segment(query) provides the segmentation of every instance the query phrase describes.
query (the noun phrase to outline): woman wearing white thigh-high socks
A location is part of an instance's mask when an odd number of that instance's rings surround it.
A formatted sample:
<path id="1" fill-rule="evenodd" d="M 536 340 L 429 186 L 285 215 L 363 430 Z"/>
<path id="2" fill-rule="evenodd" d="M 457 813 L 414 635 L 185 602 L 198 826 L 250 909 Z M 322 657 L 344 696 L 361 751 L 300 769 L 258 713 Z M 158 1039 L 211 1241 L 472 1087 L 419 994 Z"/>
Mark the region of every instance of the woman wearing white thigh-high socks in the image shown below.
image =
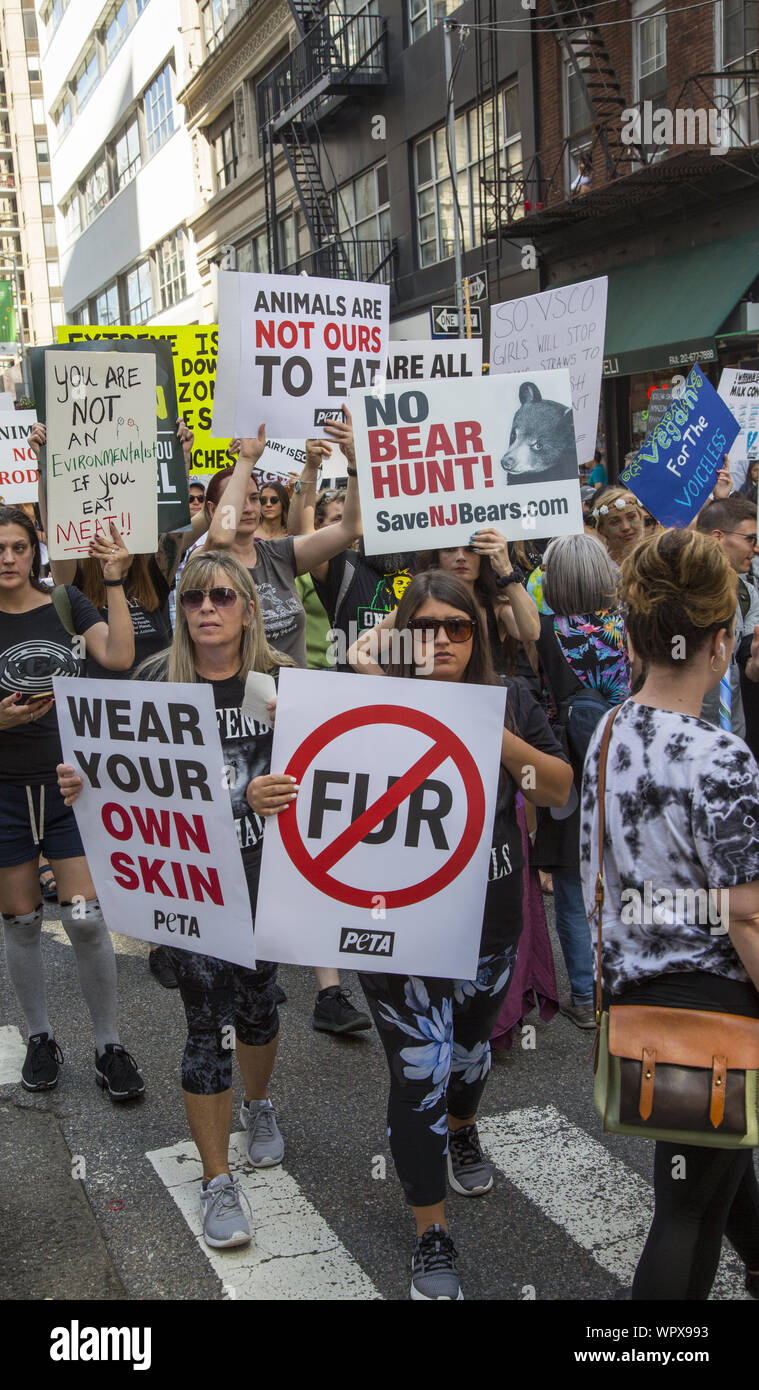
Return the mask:
<path id="1" fill-rule="evenodd" d="M 101 913 L 72 810 L 64 805 L 55 776 L 61 753 L 52 689 L 53 676 L 80 676 L 85 651 L 111 670 L 128 669 L 134 658 L 134 636 L 122 580 L 130 558 L 116 529 L 92 542 L 90 554 L 101 563 L 108 602 L 107 622 L 75 588 L 61 585 L 53 594 L 39 582 L 40 549 L 33 523 L 17 508 L 2 506 L 0 514 L 0 894 L 8 973 L 25 1017 L 29 1038 L 21 1084 L 31 1092 L 55 1087 L 63 1057 L 48 1016 L 41 946 L 42 909 L 38 871 L 40 852 L 49 860 L 57 885 L 63 925 L 74 949 L 82 991 L 94 1024 L 97 1081 L 116 1101 L 140 1094 L 145 1086 L 132 1056 L 121 1046 L 116 1023 L 116 966 L 112 943 Z"/>

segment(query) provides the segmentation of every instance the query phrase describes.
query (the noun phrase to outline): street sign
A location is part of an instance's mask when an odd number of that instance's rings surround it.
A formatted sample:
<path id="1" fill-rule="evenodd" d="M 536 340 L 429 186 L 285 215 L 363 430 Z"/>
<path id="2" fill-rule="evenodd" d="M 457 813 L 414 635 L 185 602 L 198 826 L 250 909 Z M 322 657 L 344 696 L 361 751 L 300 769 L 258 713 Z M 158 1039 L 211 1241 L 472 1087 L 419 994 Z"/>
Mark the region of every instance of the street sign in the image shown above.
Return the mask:
<path id="1" fill-rule="evenodd" d="M 458 312 L 455 306 L 446 305 L 444 306 L 434 306 L 430 309 L 432 328 L 432 338 L 460 337 Z M 479 307 L 473 305 L 470 310 L 471 331 L 474 336 L 481 336 L 482 331 L 481 322 L 481 313 Z M 467 321 L 464 317 L 464 326 Z"/>
<path id="2" fill-rule="evenodd" d="M 468 283 L 470 302 L 474 303 L 487 298 L 488 288 L 487 271 L 481 271 L 469 277 Z"/>

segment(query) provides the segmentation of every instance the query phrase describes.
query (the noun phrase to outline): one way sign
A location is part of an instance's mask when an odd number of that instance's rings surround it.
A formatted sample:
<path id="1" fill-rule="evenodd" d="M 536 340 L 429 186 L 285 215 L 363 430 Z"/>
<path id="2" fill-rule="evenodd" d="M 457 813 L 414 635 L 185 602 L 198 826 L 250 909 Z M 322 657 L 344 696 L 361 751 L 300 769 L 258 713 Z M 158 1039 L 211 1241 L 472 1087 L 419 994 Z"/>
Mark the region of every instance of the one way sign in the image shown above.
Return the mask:
<path id="1" fill-rule="evenodd" d="M 487 297 L 488 288 L 487 273 L 484 271 L 469 277 L 468 284 L 470 302 L 474 303 L 482 300 Z"/>
<path id="2" fill-rule="evenodd" d="M 430 309 L 432 325 L 432 338 L 438 338 L 457 337 L 461 336 L 458 311 L 455 306 L 434 306 Z M 471 328 L 472 336 L 482 336 L 480 308 L 473 305 L 470 310 Z M 462 332 L 466 330 L 466 315 L 464 317 Z"/>

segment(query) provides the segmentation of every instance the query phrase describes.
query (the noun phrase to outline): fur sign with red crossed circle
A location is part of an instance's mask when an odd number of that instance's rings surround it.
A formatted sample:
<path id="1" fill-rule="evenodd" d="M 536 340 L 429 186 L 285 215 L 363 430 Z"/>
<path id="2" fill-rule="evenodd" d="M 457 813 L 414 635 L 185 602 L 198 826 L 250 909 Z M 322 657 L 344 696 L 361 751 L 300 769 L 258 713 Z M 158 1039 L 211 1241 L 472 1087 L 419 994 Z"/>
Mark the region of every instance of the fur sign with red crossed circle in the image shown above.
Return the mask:
<path id="1" fill-rule="evenodd" d="M 463 742 L 440 721 L 421 711 L 389 705 L 381 705 L 346 711 L 320 725 L 300 746 L 284 771 L 300 784 L 316 756 L 338 737 L 354 729 L 390 725 L 413 729 L 431 738 L 431 747 L 384 793 L 315 857 L 309 853 L 299 830 L 295 803 L 280 815 L 280 831 L 285 849 L 298 870 L 318 889 L 338 901 L 360 907 L 371 907 L 379 894 L 387 907 L 403 907 L 429 899 L 453 881 L 470 859 L 480 841 L 485 817 L 485 794 L 477 764 Z M 467 813 L 464 831 L 446 862 L 423 880 L 402 888 L 387 890 L 380 882 L 366 889 L 346 884 L 330 872 L 350 850 L 396 809 L 447 759 L 451 757 L 461 776 L 467 795 Z"/>

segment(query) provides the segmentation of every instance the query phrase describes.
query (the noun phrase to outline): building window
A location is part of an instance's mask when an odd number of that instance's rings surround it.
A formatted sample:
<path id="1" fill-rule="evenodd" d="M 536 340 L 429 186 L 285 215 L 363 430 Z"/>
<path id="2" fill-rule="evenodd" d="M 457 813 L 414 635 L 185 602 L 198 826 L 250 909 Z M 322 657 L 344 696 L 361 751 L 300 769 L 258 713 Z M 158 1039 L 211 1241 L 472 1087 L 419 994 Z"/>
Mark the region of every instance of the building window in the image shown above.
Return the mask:
<path id="1" fill-rule="evenodd" d="M 78 192 L 74 191 L 69 200 L 63 204 L 61 210 L 64 223 L 64 229 L 67 240 L 70 240 L 80 232 L 81 228 L 80 205 Z"/>
<path id="2" fill-rule="evenodd" d="M 148 4 L 149 0 L 136 0 L 136 15 L 139 17 Z"/>
<path id="3" fill-rule="evenodd" d="M 230 9 L 229 0 L 209 0 L 200 7 L 201 24 L 206 55 L 210 55 L 224 38 L 227 20 Z"/>
<path id="4" fill-rule="evenodd" d="M 184 241 L 184 233 L 181 228 L 157 246 L 156 257 L 161 305 L 161 309 L 166 309 L 187 296 L 186 283 Z"/>
<path id="5" fill-rule="evenodd" d="M 136 115 L 115 141 L 114 148 L 115 178 L 117 191 L 126 186 L 135 176 L 141 166 L 141 155 L 138 119 Z"/>
<path id="6" fill-rule="evenodd" d="M 116 0 L 106 16 L 103 27 L 106 64 L 110 62 L 121 45 L 129 28 L 128 0 Z"/>
<path id="7" fill-rule="evenodd" d="M 217 181 L 217 191 L 225 188 L 237 175 L 237 155 L 234 117 L 230 122 L 221 131 L 214 141 L 216 175 Z"/>
<path id="8" fill-rule="evenodd" d="M 37 40 L 38 34 L 35 11 L 33 9 L 27 9 L 23 11 L 23 29 L 25 40 Z"/>
<path id="9" fill-rule="evenodd" d="M 170 136 L 174 130 L 173 114 L 172 73 L 171 65 L 167 64 L 147 89 L 144 96 L 144 104 L 149 155 L 153 155 Z"/>
<path id="10" fill-rule="evenodd" d="M 61 300 L 51 302 L 50 307 L 52 327 L 56 329 L 65 322 L 64 313 L 64 307 Z"/>
<path id="11" fill-rule="evenodd" d="M 352 243 L 351 267 L 356 279 L 364 280 L 382 258 L 377 245 L 361 246 L 360 242 L 387 243 L 388 249 L 391 235 L 387 164 L 383 161 L 342 187 L 337 198 L 337 219 L 340 230 L 350 252 Z"/>
<path id="12" fill-rule="evenodd" d="M 45 117 L 44 103 L 41 98 L 32 98 L 31 105 L 33 121 L 34 125 L 45 127 L 46 122 Z"/>
<path id="13" fill-rule="evenodd" d="M 87 227 L 108 202 L 110 197 L 107 162 L 104 158 L 90 172 L 85 179 L 83 191 L 84 201 L 84 223 Z"/>
<path id="14" fill-rule="evenodd" d="M 567 152 L 567 186 L 571 188 L 579 176 L 579 167 L 582 156 L 592 149 L 593 138 L 591 113 L 588 102 L 584 73 L 590 61 L 587 56 L 581 55 L 566 63 L 564 68 L 565 86 L 564 98 L 565 106 L 565 139 L 569 142 Z M 576 32 L 571 38 L 576 42 L 586 42 L 586 34 Z"/>
<path id="15" fill-rule="evenodd" d="M 408 14 L 410 37 L 412 43 L 438 24 L 460 6 L 463 0 L 408 0 Z"/>
<path id="16" fill-rule="evenodd" d="M 454 220 L 455 210 L 446 143 L 446 128 L 440 128 L 416 143 L 415 149 L 415 172 L 419 261 L 422 268 L 452 256 L 454 252 Z M 462 225 L 460 229 L 463 249 L 467 250 L 482 243 L 484 236 L 483 221 L 487 225 L 487 199 L 480 183 L 483 171 L 487 177 L 488 148 L 492 151 L 501 147 L 502 134 L 500 105 L 496 108 L 498 129 L 494 129 L 492 108 L 473 108 L 456 118 L 455 129 L 458 199 Z M 485 130 L 485 163 L 482 169 L 478 159 L 478 125 L 481 120 Z"/>
<path id="17" fill-rule="evenodd" d="M 655 104 L 666 103 L 666 13 L 663 9 L 639 19 L 637 25 L 638 97 L 640 101 L 649 100 Z"/>
<path id="18" fill-rule="evenodd" d="M 266 229 L 262 229 L 237 248 L 237 271 L 243 271 L 261 273 L 269 273 L 270 269 L 269 257 L 268 236 Z"/>
<path id="19" fill-rule="evenodd" d="M 42 225 L 44 241 L 46 249 L 51 250 L 57 250 L 57 235 L 55 222 L 45 220 Z"/>
<path id="20" fill-rule="evenodd" d="M 279 244 L 280 266 L 284 270 L 294 265 L 298 257 L 298 240 L 295 216 L 292 212 L 279 217 L 277 227 Z"/>
<path id="21" fill-rule="evenodd" d="M 730 78 L 723 86 L 721 105 L 725 110 L 731 133 L 731 144 L 738 146 L 754 144 L 759 140 L 759 79 L 754 75 L 757 71 L 757 51 L 759 47 L 757 28 L 757 7 L 752 0 L 723 0 L 723 46 L 724 66 L 727 72 L 732 68 L 750 72 L 752 76 Z"/>
<path id="22" fill-rule="evenodd" d="M 93 44 L 80 65 L 74 80 L 74 88 L 77 100 L 77 110 L 81 110 L 90 94 L 99 80 L 99 67 L 97 46 Z"/>
<path id="23" fill-rule="evenodd" d="M 58 138 L 59 142 L 71 125 L 72 115 L 71 101 L 68 94 L 59 105 L 54 113 L 52 118 L 56 128 Z"/>
<path id="24" fill-rule="evenodd" d="M 30 82 L 39 82 L 41 78 L 39 55 L 34 53 L 27 53 L 27 64 L 28 78 Z"/>
<path id="25" fill-rule="evenodd" d="M 53 206 L 52 186 L 51 181 L 43 180 L 39 182 L 40 201 L 42 206 Z"/>
<path id="26" fill-rule="evenodd" d="M 521 123 L 519 105 L 519 86 L 517 81 L 504 88 L 503 97 L 503 155 L 502 170 L 504 202 L 508 212 L 509 220 L 513 220 L 523 214 L 524 208 L 523 197 Z"/>
<path id="27" fill-rule="evenodd" d="M 131 324 L 140 324 L 146 322 L 152 315 L 153 311 L 150 263 L 146 260 L 137 265 L 126 275 L 127 320 Z"/>
<path id="28" fill-rule="evenodd" d="M 47 138 L 37 138 L 35 142 L 36 153 L 38 165 L 45 164 L 49 164 L 50 161 L 49 146 Z"/>
<path id="29" fill-rule="evenodd" d="M 113 282 L 98 295 L 95 301 L 95 322 L 106 326 L 118 323 L 120 317 L 118 291 L 117 283 Z"/>
<path id="30" fill-rule="evenodd" d="M 60 272 L 57 260 L 50 260 L 46 262 L 47 270 L 47 277 L 49 288 L 60 288 Z"/>

